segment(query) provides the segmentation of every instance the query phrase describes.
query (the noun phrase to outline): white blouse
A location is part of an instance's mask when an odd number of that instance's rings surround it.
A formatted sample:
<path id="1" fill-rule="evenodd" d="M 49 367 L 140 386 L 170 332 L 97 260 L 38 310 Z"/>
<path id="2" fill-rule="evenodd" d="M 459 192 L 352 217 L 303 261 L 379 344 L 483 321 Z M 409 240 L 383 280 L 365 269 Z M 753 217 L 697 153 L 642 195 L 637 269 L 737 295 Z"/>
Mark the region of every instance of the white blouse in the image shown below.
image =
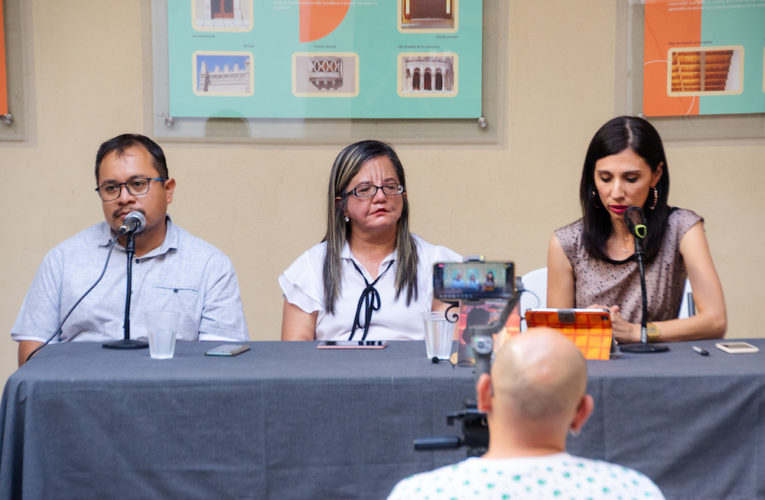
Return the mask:
<path id="1" fill-rule="evenodd" d="M 287 301 L 309 314 L 318 311 L 315 336 L 316 340 L 349 340 L 360 297 L 367 285 L 365 279 L 371 284 L 374 280 L 358 260 L 353 256 L 347 242 L 341 253 L 342 279 L 340 292 L 335 303 L 335 314 L 327 314 L 324 309 L 322 269 L 327 244 L 323 242 L 314 246 L 297 258 L 287 270 L 279 276 L 279 284 Z M 366 340 L 424 340 L 424 325 L 422 314 L 431 310 L 433 295 L 433 284 L 432 280 L 433 264 L 437 262 L 462 262 L 462 256 L 445 247 L 429 244 L 418 236 L 412 235 L 416 243 L 419 260 L 418 269 L 418 295 L 407 307 L 405 290 L 395 299 L 395 280 L 397 265 L 395 250 L 383 260 L 378 271 L 379 281 L 374 285 L 380 296 L 380 309 L 373 312 Z M 361 340 L 364 328 L 357 328 L 352 340 Z M 363 326 L 365 308 L 362 304 L 360 321 Z M 364 276 L 354 267 L 353 262 L 363 272 Z"/>

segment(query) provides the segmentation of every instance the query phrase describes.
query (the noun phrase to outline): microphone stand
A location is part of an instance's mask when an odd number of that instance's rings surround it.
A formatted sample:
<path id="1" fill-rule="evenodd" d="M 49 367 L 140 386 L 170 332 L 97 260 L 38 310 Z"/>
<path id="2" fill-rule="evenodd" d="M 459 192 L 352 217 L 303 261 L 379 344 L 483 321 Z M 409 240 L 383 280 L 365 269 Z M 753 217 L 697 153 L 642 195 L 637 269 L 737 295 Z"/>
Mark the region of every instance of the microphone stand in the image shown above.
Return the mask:
<path id="1" fill-rule="evenodd" d="M 126 236 L 127 273 L 126 286 L 126 297 L 123 328 L 124 332 L 124 339 L 106 342 L 101 345 L 105 348 L 122 349 L 133 349 L 148 348 L 148 343 L 144 341 L 130 339 L 130 308 L 132 289 L 132 269 L 133 257 L 135 252 L 134 233 L 130 231 Z"/>
<path id="2" fill-rule="evenodd" d="M 653 344 L 648 342 L 647 331 L 647 318 L 648 314 L 647 307 L 647 297 L 644 264 L 644 253 L 642 247 L 642 238 L 637 234 L 633 234 L 634 238 L 635 254 L 637 259 L 640 278 L 642 305 L 641 330 L 641 342 L 621 346 L 621 351 L 635 353 L 644 353 L 665 352 L 669 350 L 668 346 L 661 344 Z"/>

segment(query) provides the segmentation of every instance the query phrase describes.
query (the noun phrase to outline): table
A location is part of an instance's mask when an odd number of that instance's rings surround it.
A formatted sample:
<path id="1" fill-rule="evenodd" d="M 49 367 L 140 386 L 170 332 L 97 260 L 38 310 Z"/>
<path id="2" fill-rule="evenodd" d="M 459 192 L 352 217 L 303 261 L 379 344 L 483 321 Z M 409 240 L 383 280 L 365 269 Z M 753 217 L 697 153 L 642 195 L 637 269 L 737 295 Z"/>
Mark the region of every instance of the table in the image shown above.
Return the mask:
<path id="1" fill-rule="evenodd" d="M 401 477 L 463 459 L 465 450 L 414 452 L 414 438 L 461 433 L 459 427 L 446 427 L 446 413 L 461 409 L 463 399 L 473 395 L 473 370 L 428 362 L 422 342 L 391 342 L 387 349 L 359 351 L 317 350 L 311 342 L 252 342 L 250 351 L 233 358 L 204 357 L 204 351 L 217 343 L 179 342 L 172 360 L 150 360 L 147 350 L 121 351 L 103 349 L 98 343 L 69 343 L 48 346 L 7 380 L 0 410 L 0 498 L 384 498 Z M 711 351 L 709 357 L 698 356 L 687 343 L 672 344 L 668 354 L 626 354 L 619 360 L 588 362 L 589 389 L 595 400 L 596 410 L 579 437 L 569 439 L 569 452 L 634 467 L 652 477 L 670 499 L 765 498 L 765 362 L 763 354 L 729 355 L 713 348 L 714 342 L 695 342 Z M 749 341 L 765 351 L 765 339 Z"/>

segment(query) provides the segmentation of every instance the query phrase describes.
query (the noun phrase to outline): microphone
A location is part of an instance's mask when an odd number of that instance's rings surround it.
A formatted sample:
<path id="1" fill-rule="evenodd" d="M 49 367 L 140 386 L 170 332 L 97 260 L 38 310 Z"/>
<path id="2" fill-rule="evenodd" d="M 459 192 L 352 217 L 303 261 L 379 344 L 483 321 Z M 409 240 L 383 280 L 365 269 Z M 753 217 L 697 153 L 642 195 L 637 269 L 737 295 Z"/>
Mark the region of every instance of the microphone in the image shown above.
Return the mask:
<path id="1" fill-rule="evenodd" d="M 118 231 L 118 235 L 124 235 L 138 233 L 142 231 L 145 228 L 146 222 L 144 215 L 136 210 L 127 215 Z"/>
<path id="2" fill-rule="evenodd" d="M 625 222 L 630 233 L 638 238 L 643 239 L 647 234 L 647 229 L 645 217 L 642 208 L 635 206 L 631 206 L 626 209 L 624 216 Z"/>

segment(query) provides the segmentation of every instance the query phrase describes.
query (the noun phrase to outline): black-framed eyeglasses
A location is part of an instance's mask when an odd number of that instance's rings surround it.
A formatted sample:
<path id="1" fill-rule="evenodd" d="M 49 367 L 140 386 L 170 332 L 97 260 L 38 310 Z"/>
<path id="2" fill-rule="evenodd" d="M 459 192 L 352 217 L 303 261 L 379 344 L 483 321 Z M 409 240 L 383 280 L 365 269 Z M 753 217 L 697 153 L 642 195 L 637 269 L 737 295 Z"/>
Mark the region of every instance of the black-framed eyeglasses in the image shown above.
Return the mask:
<path id="1" fill-rule="evenodd" d="M 382 189 L 383 194 L 392 196 L 402 194 L 405 190 L 403 185 L 396 183 L 391 183 L 380 186 L 372 185 L 367 185 L 359 186 L 347 192 L 346 191 L 346 196 L 353 195 L 359 198 L 370 198 L 376 195 L 378 189 Z"/>
<path id="2" fill-rule="evenodd" d="M 121 194 L 122 187 L 124 186 L 128 193 L 134 196 L 139 196 L 147 194 L 152 180 L 164 182 L 167 178 L 139 177 L 135 177 L 123 183 L 106 183 L 94 189 L 105 202 L 116 200 Z"/>

